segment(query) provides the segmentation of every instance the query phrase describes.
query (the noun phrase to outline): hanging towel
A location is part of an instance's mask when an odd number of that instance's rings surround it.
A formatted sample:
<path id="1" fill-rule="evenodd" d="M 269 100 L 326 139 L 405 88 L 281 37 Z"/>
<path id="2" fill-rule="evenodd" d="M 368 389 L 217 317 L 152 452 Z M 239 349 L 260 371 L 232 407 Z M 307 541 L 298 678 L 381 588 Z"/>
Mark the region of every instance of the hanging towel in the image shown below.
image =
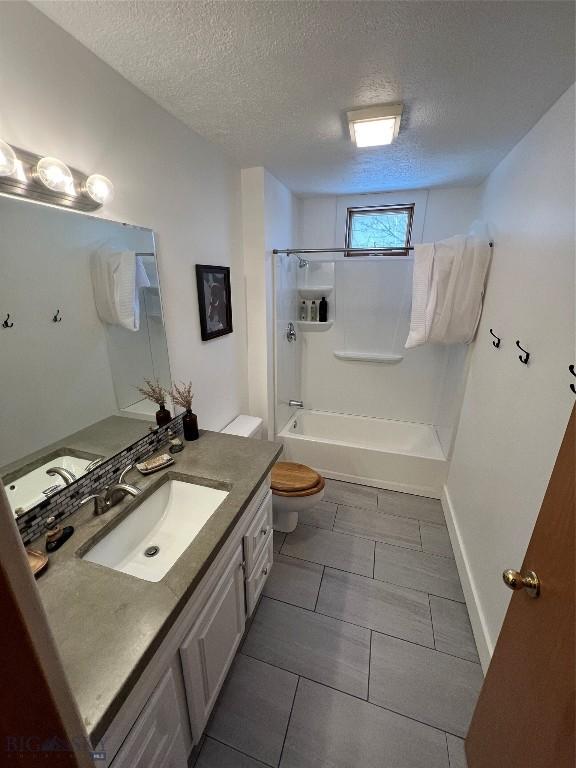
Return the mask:
<path id="1" fill-rule="evenodd" d="M 445 344 L 470 343 L 474 337 L 481 313 L 485 282 L 491 254 L 487 240 L 469 236 L 456 236 L 437 243 L 415 246 L 412 311 L 410 329 L 405 347 L 410 348 L 426 343 L 441 343 Z"/>
<path id="2" fill-rule="evenodd" d="M 91 264 L 91 271 L 96 309 L 101 320 L 106 323 L 123 327 L 131 331 L 138 331 L 140 326 L 140 288 L 149 287 L 150 283 L 143 264 L 141 258 L 132 251 L 116 251 L 105 249 L 101 249 L 92 255 Z"/>

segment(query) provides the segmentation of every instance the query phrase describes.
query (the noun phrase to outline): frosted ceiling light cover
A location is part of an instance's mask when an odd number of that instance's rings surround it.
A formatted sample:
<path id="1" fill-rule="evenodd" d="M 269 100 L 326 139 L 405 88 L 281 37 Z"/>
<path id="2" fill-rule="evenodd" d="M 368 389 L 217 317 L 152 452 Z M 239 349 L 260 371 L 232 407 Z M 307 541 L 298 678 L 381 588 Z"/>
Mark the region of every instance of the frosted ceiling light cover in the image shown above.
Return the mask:
<path id="1" fill-rule="evenodd" d="M 61 161 L 55 158 L 49 157 L 44 157 L 38 163 L 35 170 L 35 176 L 42 184 L 51 190 L 68 194 L 74 194 L 74 186 L 72 173 L 68 167 Z"/>
<path id="2" fill-rule="evenodd" d="M 13 149 L 4 141 L 0 140 L 0 176 L 10 176 L 16 171 L 17 165 L 17 158 Z"/>
<path id="3" fill-rule="evenodd" d="M 370 147 L 391 144 L 398 134 L 403 107 L 403 104 L 391 104 L 350 111 L 348 116 L 351 138 L 358 147 Z"/>
<path id="4" fill-rule="evenodd" d="M 97 174 L 93 174 L 88 177 L 85 184 L 85 191 L 93 201 L 101 205 L 111 201 L 114 195 L 114 188 L 112 182 L 105 176 Z"/>

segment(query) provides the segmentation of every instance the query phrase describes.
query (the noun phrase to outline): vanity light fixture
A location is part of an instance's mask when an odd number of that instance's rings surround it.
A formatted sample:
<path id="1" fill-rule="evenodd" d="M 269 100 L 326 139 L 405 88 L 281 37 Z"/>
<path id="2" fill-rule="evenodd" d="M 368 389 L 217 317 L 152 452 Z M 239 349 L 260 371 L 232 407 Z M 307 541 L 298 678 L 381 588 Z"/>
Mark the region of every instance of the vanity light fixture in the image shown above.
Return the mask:
<path id="1" fill-rule="evenodd" d="M 105 176 L 98 174 L 92 174 L 87 178 L 82 190 L 83 193 L 91 198 L 96 204 L 103 205 L 112 200 L 114 195 L 114 187 L 111 181 Z"/>
<path id="2" fill-rule="evenodd" d="M 15 173 L 17 166 L 17 157 L 12 147 L 0 139 L 0 176 L 10 176 Z"/>
<path id="3" fill-rule="evenodd" d="M 112 200 L 114 192 L 113 183 L 106 177 L 99 174 L 86 175 L 75 169 L 69 167 L 57 158 L 38 155 L 28 151 L 12 147 L 0 139 L 0 193 L 27 198 L 64 207 L 87 211 L 93 211 Z"/>
<path id="4" fill-rule="evenodd" d="M 357 147 L 370 147 L 390 144 L 398 136 L 403 106 L 402 102 L 392 104 L 382 105 L 349 111 L 347 114 L 351 138 Z"/>
<path id="5" fill-rule="evenodd" d="M 43 157 L 38 162 L 32 173 L 34 179 L 40 182 L 51 191 L 63 193 L 70 195 L 75 195 L 74 182 L 71 170 L 61 161 L 53 157 Z"/>

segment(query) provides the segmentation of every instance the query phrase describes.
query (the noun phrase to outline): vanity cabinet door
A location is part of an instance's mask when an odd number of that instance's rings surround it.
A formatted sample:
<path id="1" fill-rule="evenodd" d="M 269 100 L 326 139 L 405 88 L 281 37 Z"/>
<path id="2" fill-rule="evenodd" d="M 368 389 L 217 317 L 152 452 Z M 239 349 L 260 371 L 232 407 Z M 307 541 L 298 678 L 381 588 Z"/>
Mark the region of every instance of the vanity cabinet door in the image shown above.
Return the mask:
<path id="1" fill-rule="evenodd" d="M 242 552 L 242 546 L 239 544 L 204 608 L 180 648 L 180 653 L 188 703 L 193 740 L 198 743 L 219 692 L 244 632 L 245 622 L 244 576 Z"/>
<path id="2" fill-rule="evenodd" d="M 151 696 L 130 732 L 125 742 L 113 762 L 111 768 L 150 768 L 154 766 L 165 768 L 181 768 L 187 765 L 187 755 L 180 717 L 181 710 L 175 678 L 174 667 L 170 667 Z"/>
<path id="3" fill-rule="evenodd" d="M 244 537 L 244 550 L 246 566 L 246 573 L 250 576 L 267 543 L 267 538 L 272 529 L 273 515 L 272 492 L 268 489 Z"/>
<path id="4" fill-rule="evenodd" d="M 246 594 L 247 616 L 251 616 L 257 604 L 273 564 L 273 531 L 270 530 L 264 542 L 263 548 L 260 557 L 246 581 Z"/>

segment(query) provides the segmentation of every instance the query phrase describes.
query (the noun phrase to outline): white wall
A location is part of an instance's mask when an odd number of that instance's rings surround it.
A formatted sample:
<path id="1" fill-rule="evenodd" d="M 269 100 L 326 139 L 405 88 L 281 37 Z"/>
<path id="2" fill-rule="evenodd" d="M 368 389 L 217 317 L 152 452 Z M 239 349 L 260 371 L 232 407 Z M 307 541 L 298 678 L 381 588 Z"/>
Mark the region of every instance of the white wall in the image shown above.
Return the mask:
<path id="1" fill-rule="evenodd" d="M 501 581 L 502 570 L 521 565 L 574 401 L 567 366 L 575 360 L 574 239 L 574 90 L 573 86 L 488 177 L 482 191 L 482 210 L 495 244 L 482 318 L 472 354 L 462 412 L 444 500 L 457 550 L 469 607 L 483 662 L 486 666 L 500 630 L 510 596 Z M 516 338 L 532 353 L 528 367 L 519 363 Z M 491 345 L 490 326 L 503 339 L 499 351 Z"/>
<path id="2" fill-rule="evenodd" d="M 307 407 L 333 411 L 444 425 L 440 435 L 447 453 L 450 447 L 450 428 L 456 417 L 454 401 L 445 397 L 447 372 L 454 381 L 461 379 L 464 356 L 462 352 L 438 345 L 428 345 L 410 350 L 403 349 L 408 332 L 411 302 L 412 258 L 369 262 L 341 258 L 336 265 L 335 291 L 331 298 L 335 319 L 334 325 L 326 332 L 304 334 L 302 395 Z M 349 206 L 407 203 L 416 203 L 412 241 L 416 243 L 440 239 L 466 231 L 477 215 L 479 199 L 478 188 L 459 188 L 356 196 L 312 198 L 300 201 L 299 246 L 314 248 L 344 247 L 346 211 Z M 400 354 L 405 357 L 400 364 L 388 365 L 342 361 L 333 356 L 333 350 L 354 348 L 365 351 Z"/>
<path id="3" fill-rule="evenodd" d="M 251 414 L 262 418 L 270 436 L 274 435 L 275 348 L 276 334 L 280 340 L 279 328 L 286 319 L 293 293 L 290 275 L 293 269 L 285 259 L 282 263 L 285 268 L 278 274 L 280 291 L 276 298 L 280 311 L 277 316 L 278 326 L 274 328 L 274 274 L 272 249 L 283 249 L 293 246 L 295 241 L 297 214 L 296 202 L 291 192 L 264 168 L 258 167 L 242 170 L 242 215 L 247 307 L 249 389 L 249 409 Z M 299 388 L 297 368 L 292 363 L 293 350 L 287 349 L 279 358 L 278 374 L 281 380 L 280 392 L 282 397 L 294 386 Z"/>
<path id="4" fill-rule="evenodd" d="M 219 429 L 246 407 L 246 330 L 240 218 L 240 170 L 216 148 L 180 123 L 27 3 L 0 3 L 0 75 L 3 107 L 0 114 L 0 136 L 13 145 L 44 154 L 52 154 L 87 173 L 100 172 L 112 178 L 117 193 L 113 202 L 101 211 L 102 216 L 150 227 L 157 233 L 158 259 L 172 372 L 176 380 L 192 380 L 196 394 L 194 404 L 202 427 Z M 194 268 L 195 263 L 231 265 L 234 334 L 208 342 L 201 342 Z"/>

